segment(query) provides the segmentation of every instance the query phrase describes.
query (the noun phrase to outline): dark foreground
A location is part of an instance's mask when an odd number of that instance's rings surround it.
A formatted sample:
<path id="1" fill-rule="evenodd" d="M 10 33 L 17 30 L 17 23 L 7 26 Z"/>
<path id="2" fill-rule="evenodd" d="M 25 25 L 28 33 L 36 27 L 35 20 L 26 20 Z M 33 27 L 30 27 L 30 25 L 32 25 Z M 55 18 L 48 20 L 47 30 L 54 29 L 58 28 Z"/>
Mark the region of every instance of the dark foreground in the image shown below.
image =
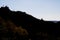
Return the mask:
<path id="1" fill-rule="evenodd" d="M 32 16 L 25 13 L 26 12 L 16 11 L 11 11 L 7 6 L 5 7 L 1 7 L 0 10 L 0 40 L 60 40 L 60 22 L 55 23 L 51 21 L 45 21 L 42 19 L 40 20 Z"/>

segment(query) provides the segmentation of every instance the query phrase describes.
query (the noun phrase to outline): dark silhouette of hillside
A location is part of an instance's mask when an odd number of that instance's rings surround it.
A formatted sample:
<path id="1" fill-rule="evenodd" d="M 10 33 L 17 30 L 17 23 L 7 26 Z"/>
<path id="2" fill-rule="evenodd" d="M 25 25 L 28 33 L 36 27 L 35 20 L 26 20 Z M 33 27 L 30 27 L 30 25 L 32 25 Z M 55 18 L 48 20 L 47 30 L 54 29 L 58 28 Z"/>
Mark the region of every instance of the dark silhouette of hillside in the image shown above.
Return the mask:
<path id="1" fill-rule="evenodd" d="M 5 7 L 1 7 L 0 10 L 0 40 L 60 40 L 60 22 L 55 23 L 51 21 L 44 21 L 42 18 L 41 20 L 34 17 L 30 15 L 25 12 L 19 11 L 11 11 L 6 5 Z"/>

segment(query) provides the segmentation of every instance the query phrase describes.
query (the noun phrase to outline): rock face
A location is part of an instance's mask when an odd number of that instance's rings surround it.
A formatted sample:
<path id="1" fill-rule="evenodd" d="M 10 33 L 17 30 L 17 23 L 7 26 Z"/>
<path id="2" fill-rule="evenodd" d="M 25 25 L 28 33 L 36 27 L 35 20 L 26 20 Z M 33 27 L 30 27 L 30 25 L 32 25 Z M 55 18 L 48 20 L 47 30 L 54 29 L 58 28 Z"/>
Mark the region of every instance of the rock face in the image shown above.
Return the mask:
<path id="1" fill-rule="evenodd" d="M 11 11 L 7 6 L 5 7 L 1 7 L 0 10 L 0 40 L 59 40 L 60 38 L 60 22 L 55 23 L 51 21 L 46 21 L 42 20 L 44 19 L 40 20 L 30 15 L 25 13 L 26 12 L 18 11 Z"/>

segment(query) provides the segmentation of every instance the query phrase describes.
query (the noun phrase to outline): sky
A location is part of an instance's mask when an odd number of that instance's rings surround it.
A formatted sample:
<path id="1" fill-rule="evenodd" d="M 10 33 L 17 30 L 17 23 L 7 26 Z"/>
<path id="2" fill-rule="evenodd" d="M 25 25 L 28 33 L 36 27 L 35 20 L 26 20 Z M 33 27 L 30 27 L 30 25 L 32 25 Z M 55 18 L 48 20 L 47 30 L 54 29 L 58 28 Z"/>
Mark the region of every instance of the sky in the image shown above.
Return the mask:
<path id="1" fill-rule="evenodd" d="M 0 7 L 3 6 L 7 6 L 12 10 L 17 11 L 21 11 L 26 12 L 26 13 L 31 15 L 39 19 L 43 18 L 45 20 L 55 20 L 59 21 L 60 19 L 60 0 L 0 0 Z"/>

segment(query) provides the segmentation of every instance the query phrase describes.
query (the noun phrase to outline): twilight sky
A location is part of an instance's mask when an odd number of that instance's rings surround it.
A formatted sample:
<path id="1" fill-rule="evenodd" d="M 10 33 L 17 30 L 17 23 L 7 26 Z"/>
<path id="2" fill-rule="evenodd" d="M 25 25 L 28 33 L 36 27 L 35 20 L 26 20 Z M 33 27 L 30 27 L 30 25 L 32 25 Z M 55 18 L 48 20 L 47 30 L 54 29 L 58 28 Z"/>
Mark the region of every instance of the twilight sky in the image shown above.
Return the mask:
<path id="1" fill-rule="evenodd" d="M 60 0 L 0 0 L 0 7 L 3 6 L 7 6 L 12 10 L 18 11 L 22 11 L 27 13 L 35 17 L 40 19 L 43 18 L 45 20 L 60 20 Z"/>

